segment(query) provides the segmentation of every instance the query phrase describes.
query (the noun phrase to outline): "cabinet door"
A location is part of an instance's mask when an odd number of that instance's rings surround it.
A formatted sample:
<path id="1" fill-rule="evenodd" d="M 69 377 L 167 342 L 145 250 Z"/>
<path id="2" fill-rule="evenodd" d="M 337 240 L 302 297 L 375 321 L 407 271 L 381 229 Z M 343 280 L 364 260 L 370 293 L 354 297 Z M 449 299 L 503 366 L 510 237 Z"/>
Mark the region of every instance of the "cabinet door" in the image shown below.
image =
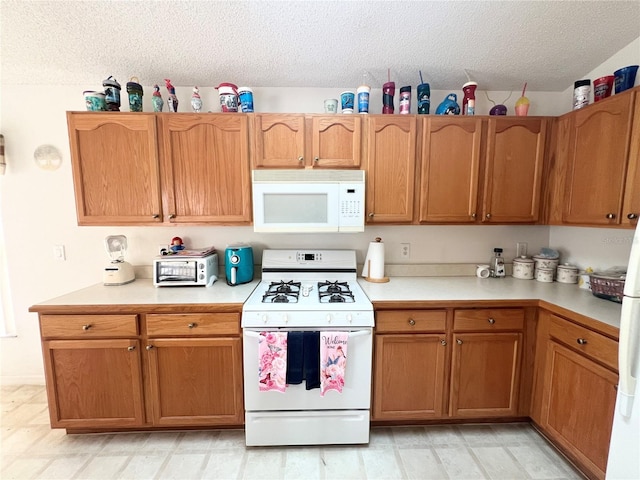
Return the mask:
<path id="1" fill-rule="evenodd" d="M 511 223 L 532 223 L 537 221 L 539 217 L 541 188 L 541 179 L 546 145 L 547 119 L 541 118 L 490 118 L 488 124 L 482 222 Z"/>
<path id="2" fill-rule="evenodd" d="M 632 92 L 626 95 L 614 96 L 573 113 L 569 133 L 567 156 L 567 168 L 564 201 L 563 222 L 596 225 L 614 225 L 620 223 L 623 192 L 629 148 L 633 95 Z"/>
<path id="3" fill-rule="evenodd" d="M 419 222 L 472 222 L 476 220 L 480 155 L 480 145 L 482 129 L 482 120 L 474 118 L 454 118 L 443 117 L 425 119 L 423 131 Z"/>
<path id="4" fill-rule="evenodd" d="M 300 114 L 255 114 L 254 118 L 255 152 L 253 159 L 253 168 L 302 168 L 305 164 L 305 116 Z"/>
<path id="5" fill-rule="evenodd" d="M 597 478 L 604 478 L 612 426 L 616 395 L 617 375 L 571 350 L 553 341 L 548 341 L 542 411 L 542 427 L 547 430 L 554 440 L 573 455 Z"/>
<path id="6" fill-rule="evenodd" d="M 160 115 L 163 154 L 162 159 L 162 170 L 165 212 L 172 223 L 197 223 L 248 224 L 251 220 L 251 185 L 248 146 L 248 117 L 241 114 L 209 114 L 205 115 L 191 114 L 169 114 Z"/>
<path id="7" fill-rule="evenodd" d="M 456 417 L 494 417 L 516 416 L 518 412 L 518 398 L 520 378 L 520 363 L 522 339 L 522 333 L 468 333 L 466 334 L 454 334 L 453 340 L 452 373 L 450 403 L 450 415 Z"/>
<path id="8" fill-rule="evenodd" d="M 356 115 L 339 117 L 334 116 L 311 116 L 311 138 L 313 168 L 358 168 L 361 163 L 361 117 Z"/>
<path id="9" fill-rule="evenodd" d="M 142 426 L 144 421 L 141 366 L 138 340 L 118 339 L 116 340 L 52 340 L 43 342 L 43 349 L 51 427 L 56 428 L 112 428 Z"/>
<path id="10" fill-rule="evenodd" d="M 635 103 L 630 144 L 626 182 L 621 221 L 623 225 L 636 226 L 640 215 L 640 94 L 635 93 Z"/>
<path id="11" fill-rule="evenodd" d="M 415 116 L 370 115 L 368 119 L 368 145 L 366 191 L 367 217 L 367 223 L 410 223 L 413 218 L 414 184 L 415 177 L 417 121 Z"/>
<path id="12" fill-rule="evenodd" d="M 156 122 L 154 114 L 129 113 L 67 112 L 68 127 L 73 173 L 78 225 L 137 225 L 158 223 L 162 221 L 157 147 Z"/>
<path id="13" fill-rule="evenodd" d="M 445 357 L 447 350 L 444 334 L 409 334 L 407 335 L 377 335 L 375 343 L 375 364 L 373 410 L 373 419 L 380 420 L 421 419 L 443 417 L 443 399 L 445 375 Z"/>
<path id="14" fill-rule="evenodd" d="M 240 338 L 187 338 L 183 339 L 164 339 L 148 340 L 147 345 L 152 396 L 153 425 L 169 426 L 224 425 L 241 425 L 243 421 L 242 372 L 241 343 Z"/>

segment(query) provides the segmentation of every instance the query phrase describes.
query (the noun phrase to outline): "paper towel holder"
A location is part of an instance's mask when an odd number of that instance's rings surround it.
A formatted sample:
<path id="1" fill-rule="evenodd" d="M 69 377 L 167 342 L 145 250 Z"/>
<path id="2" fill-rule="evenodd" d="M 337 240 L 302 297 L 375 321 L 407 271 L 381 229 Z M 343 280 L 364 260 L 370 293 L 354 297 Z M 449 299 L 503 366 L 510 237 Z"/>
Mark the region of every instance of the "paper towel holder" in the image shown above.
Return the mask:
<path id="1" fill-rule="evenodd" d="M 367 281 L 373 283 L 386 283 L 390 281 L 389 277 L 384 276 L 380 278 L 375 278 L 368 276 L 369 275 L 365 276 L 363 274 L 363 278 Z M 366 269 L 368 275 L 371 271 L 371 260 L 364 259 L 366 263 L 367 261 Z M 374 242 L 381 243 L 382 241 L 381 237 L 376 237 Z"/>

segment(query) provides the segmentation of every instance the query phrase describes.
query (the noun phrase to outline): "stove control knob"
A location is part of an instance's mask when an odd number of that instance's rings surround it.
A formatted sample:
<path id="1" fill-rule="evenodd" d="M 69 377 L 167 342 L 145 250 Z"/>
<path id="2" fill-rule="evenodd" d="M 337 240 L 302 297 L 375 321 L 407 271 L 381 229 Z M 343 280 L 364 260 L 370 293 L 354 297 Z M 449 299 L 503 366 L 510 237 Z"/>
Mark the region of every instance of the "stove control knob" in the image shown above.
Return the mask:
<path id="1" fill-rule="evenodd" d="M 263 322 L 264 323 L 266 324 L 268 319 L 266 314 L 262 314 L 261 318 Z"/>
<path id="2" fill-rule="evenodd" d="M 283 314 L 283 321 L 286 325 L 288 322 L 288 316 L 287 314 Z"/>
<path id="3" fill-rule="evenodd" d="M 353 321 L 352 315 L 349 312 L 346 316 L 347 321 L 351 324 Z"/>
<path id="4" fill-rule="evenodd" d="M 327 323 L 329 323 L 329 325 L 332 321 L 332 317 L 331 314 L 327 314 L 326 319 L 327 319 Z"/>

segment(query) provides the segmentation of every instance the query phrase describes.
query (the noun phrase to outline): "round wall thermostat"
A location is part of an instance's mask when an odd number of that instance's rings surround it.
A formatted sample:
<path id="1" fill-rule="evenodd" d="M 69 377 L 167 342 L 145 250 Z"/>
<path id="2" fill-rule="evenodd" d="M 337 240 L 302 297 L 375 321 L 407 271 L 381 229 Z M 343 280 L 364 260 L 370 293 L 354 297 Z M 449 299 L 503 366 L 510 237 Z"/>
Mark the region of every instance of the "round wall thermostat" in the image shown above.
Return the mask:
<path id="1" fill-rule="evenodd" d="M 51 145 L 40 145 L 34 152 L 34 159 L 37 166 L 42 169 L 47 170 L 55 170 L 59 168 L 62 160 L 61 155 L 57 148 Z"/>

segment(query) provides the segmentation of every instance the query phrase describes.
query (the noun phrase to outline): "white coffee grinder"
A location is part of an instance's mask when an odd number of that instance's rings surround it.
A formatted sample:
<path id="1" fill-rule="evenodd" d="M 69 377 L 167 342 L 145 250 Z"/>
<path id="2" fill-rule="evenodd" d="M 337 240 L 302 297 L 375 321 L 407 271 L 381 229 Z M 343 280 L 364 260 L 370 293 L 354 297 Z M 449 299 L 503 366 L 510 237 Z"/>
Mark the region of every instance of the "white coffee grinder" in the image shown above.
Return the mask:
<path id="1" fill-rule="evenodd" d="M 135 281 L 134 267 L 123 259 L 127 249 L 127 238 L 123 235 L 112 235 L 105 238 L 105 247 L 111 260 L 109 265 L 104 268 L 103 279 L 104 285 L 122 285 Z"/>

